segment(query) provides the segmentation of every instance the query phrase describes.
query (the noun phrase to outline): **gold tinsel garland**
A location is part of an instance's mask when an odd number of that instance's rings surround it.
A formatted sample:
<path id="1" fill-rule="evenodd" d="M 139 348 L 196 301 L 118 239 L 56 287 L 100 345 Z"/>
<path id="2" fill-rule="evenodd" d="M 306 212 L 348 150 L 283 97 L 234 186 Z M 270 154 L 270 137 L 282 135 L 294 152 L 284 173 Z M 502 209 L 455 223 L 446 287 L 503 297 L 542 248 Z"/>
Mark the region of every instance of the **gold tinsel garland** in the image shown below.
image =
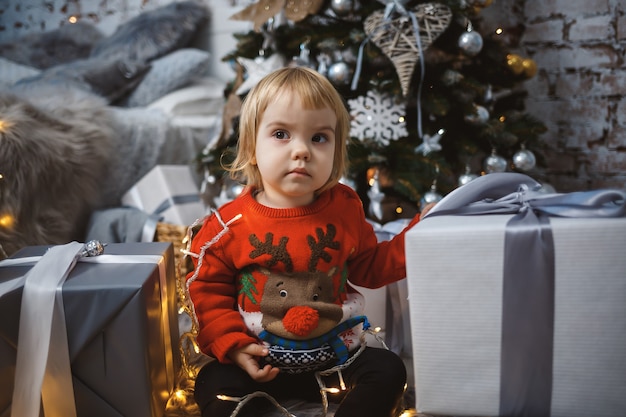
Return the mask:
<path id="1" fill-rule="evenodd" d="M 165 416 L 170 417 L 200 417 L 200 411 L 195 402 L 193 394 L 196 376 L 203 365 L 211 360 L 200 352 L 196 340 L 198 328 L 186 288 L 186 277 L 192 266 L 184 252 L 191 237 L 192 227 L 163 223 L 158 223 L 154 241 L 163 242 L 171 242 L 174 248 L 176 275 L 176 288 L 178 303 L 179 325 L 181 329 L 179 340 L 179 352 L 182 366 L 176 379 L 176 386 L 168 401 Z"/>

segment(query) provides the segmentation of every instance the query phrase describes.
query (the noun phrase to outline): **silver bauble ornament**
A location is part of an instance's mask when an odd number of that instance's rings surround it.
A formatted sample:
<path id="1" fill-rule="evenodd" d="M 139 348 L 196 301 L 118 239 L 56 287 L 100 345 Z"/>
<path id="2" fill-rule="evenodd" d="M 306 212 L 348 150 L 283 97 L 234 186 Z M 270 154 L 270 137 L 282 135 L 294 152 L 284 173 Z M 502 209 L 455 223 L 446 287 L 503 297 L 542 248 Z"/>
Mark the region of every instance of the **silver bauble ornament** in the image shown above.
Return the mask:
<path id="1" fill-rule="evenodd" d="M 515 153 L 512 158 L 513 163 L 516 168 L 523 171 L 527 171 L 531 170 L 535 167 L 536 163 L 536 158 L 533 152 L 524 148 Z"/>
<path id="2" fill-rule="evenodd" d="M 493 150 L 492 154 L 485 159 L 484 164 L 485 171 L 488 173 L 505 172 L 507 168 L 507 162 L 502 156 L 498 155 Z"/>
<path id="3" fill-rule="evenodd" d="M 328 67 L 327 76 L 332 83 L 336 85 L 347 85 L 351 80 L 351 70 L 349 66 L 344 62 L 340 61 L 332 64 Z"/>
<path id="4" fill-rule="evenodd" d="M 244 185 L 230 178 L 226 178 L 223 182 L 222 186 L 222 190 L 225 196 L 229 199 L 233 199 L 240 195 L 244 188 Z"/>
<path id="5" fill-rule="evenodd" d="M 441 194 L 438 193 L 435 185 L 432 185 L 430 190 L 425 193 L 424 194 L 421 199 L 420 202 L 421 207 L 423 208 L 427 205 L 431 203 L 437 203 L 443 198 Z"/>
<path id="6" fill-rule="evenodd" d="M 470 114 L 465 115 L 464 120 L 469 123 L 476 125 L 481 125 L 486 123 L 489 119 L 490 115 L 488 109 L 483 106 L 479 105 L 474 105 L 474 112 Z"/>
<path id="7" fill-rule="evenodd" d="M 483 45 L 483 37 L 476 31 L 473 30 L 464 32 L 459 38 L 458 43 L 459 48 L 467 55 L 470 56 L 475 56 L 479 54 L 482 49 Z"/>
<path id="8" fill-rule="evenodd" d="M 355 8 L 355 4 L 357 0 L 331 0 L 330 7 L 337 16 L 346 16 L 353 12 Z"/>
<path id="9" fill-rule="evenodd" d="M 469 167 L 467 167 L 465 173 L 458 177 L 458 186 L 462 186 L 468 183 L 477 178 L 476 174 L 471 173 Z"/>

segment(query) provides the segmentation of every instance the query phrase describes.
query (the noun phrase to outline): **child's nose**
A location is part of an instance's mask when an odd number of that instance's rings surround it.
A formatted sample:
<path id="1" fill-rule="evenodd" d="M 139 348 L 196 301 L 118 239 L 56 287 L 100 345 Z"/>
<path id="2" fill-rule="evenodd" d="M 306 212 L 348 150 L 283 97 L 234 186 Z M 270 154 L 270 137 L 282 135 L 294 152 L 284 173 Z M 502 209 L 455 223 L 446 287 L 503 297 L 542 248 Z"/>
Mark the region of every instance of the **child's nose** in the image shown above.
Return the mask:
<path id="1" fill-rule="evenodd" d="M 293 151 L 292 151 L 294 159 L 301 159 L 308 160 L 310 157 L 310 150 L 309 146 L 307 142 L 303 140 L 296 140 L 292 142 L 293 144 Z"/>

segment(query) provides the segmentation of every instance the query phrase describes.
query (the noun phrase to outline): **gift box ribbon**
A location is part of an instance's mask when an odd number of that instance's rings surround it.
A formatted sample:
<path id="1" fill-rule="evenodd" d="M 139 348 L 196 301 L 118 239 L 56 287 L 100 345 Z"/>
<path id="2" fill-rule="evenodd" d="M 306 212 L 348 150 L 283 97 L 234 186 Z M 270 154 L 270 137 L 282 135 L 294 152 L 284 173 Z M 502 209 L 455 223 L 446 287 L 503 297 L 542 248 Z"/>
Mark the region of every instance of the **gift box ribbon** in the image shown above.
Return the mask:
<path id="1" fill-rule="evenodd" d="M 65 245 L 53 246 L 42 257 L 31 257 L 5 260 L 0 263 L 0 267 L 35 264 L 24 276 L 0 284 L 0 297 L 5 294 L 23 285 L 14 387 L 11 410 L 11 417 L 39 417 L 41 403 L 46 417 L 76 417 L 76 413 L 62 295 L 62 287 L 77 262 L 110 263 L 156 263 L 159 269 L 160 292 L 162 304 L 161 315 L 166 352 L 172 352 L 170 329 L 168 323 L 168 306 L 167 279 L 164 258 L 159 255 L 100 255 L 96 257 L 83 258 L 85 245 L 77 242 L 72 242 Z M 167 355 L 165 359 L 168 378 L 174 378 L 174 368 L 172 355 Z M 172 388 L 175 381 L 169 380 L 167 385 Z"/>
<path id="2" fill-rule="evenodd" d="M 196 194 L 188 194 L 184 195 L 178 195 L 172 196 L 163 201 L 158 207 L 154 209 L 153 214 L 160 214 L 164 212 L 173 206 L 193 203 L 200 202 L 200 196 Z"/>
<path id="3" fill-rule="evenodd" d="M 158 215 L 164 212 L 170 208 L 179 205 L 194 203 L 201 201 L 200 195 L 196 193 L 190 194 L 183 194 L 171 196 L 165 199 L 153 210 L 151 214 Z M 129 190 L 129 196 L 133 203 L 133 205 L 143 210 L 146 210 L 143 203 L 140 191 L 137 187 L 134 187 Z"/>
<path id="4" fill-rule="evenodd" d="M 500 416 L 547 417 L 551 414 L 554 319 L 555 276 L 555 252 L 550 217 L 589 218 L 626 217 L 626 193 L 616 190 L 603 190 L 576 192 L 565 194 L 548 194 L 540 192 L 541 184 L 526 175 L 515 173 L 493 173 L 478 178 L 453 191 L 441 200 L 424 218 L 442 215 L 465 215 L 510 214 L 514 215 L 506 224 L 505 233 L 503 279 L 500 394 Z"/>

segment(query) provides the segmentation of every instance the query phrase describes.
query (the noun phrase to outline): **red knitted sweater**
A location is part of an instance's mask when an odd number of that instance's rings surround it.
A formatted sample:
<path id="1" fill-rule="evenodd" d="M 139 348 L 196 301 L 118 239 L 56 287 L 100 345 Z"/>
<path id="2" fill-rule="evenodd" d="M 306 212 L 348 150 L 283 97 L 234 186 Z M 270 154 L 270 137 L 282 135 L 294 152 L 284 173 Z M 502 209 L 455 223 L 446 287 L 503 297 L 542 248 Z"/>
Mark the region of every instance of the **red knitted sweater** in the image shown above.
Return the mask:
<path id="1" fill-rule="evenodd" d="M 405 278 L 404 232 L 420 220 L 417 215 L 405 230 L 390 241 L 378 242 L 372 227 L 366 220 L 361 200 L 351 188 L 340 184 L 319 196 L 310 206 L 284 209 L 269 208 L 255 201 L 253 189 L 247 191 L 206 218 L 203 225 L 192 241 L 191 251 L 200 256 L 193 258 L 196 269 L 188 277 L 190 295 L 199 324 L 198 342 L 202 352 L 228 363 L 227 352 L 259 341 L 259 334 L 265 331 L 283 338 L 298 341 L 314 339 L 348 319 L 362 314 L 363 299 L 348 282 L 367 288 L 376 288 Z M 346 330 L 340 337 L 350 350 L 358 346 L 358 335 Z"/>

